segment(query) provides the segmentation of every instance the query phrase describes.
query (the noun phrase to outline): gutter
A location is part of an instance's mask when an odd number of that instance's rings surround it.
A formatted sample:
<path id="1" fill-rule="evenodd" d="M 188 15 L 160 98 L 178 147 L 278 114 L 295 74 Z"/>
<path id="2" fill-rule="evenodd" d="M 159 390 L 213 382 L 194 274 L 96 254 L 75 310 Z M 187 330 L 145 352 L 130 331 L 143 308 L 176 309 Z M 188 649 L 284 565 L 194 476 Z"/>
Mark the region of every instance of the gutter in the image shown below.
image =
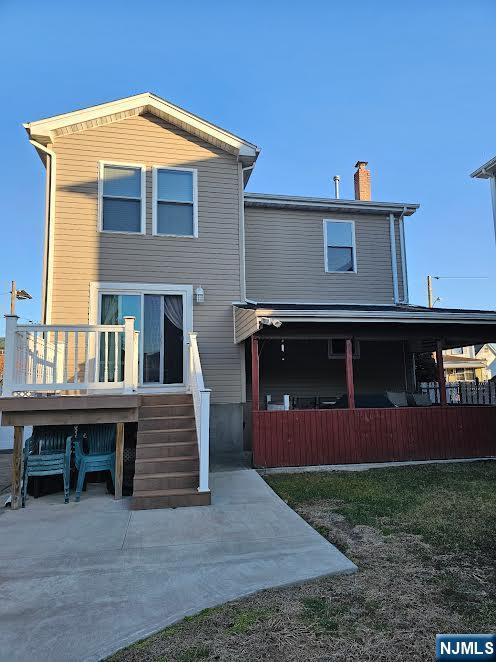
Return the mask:
<path id="1" fill-rule="evenodd" d="M 280 310 L 257 308 L 256 313 L 257 317 L 273 317 L 282 321 L 291 322 L 299 321 L 304 322 L 316 321 L 329 322 L 364 322 L 368 321 L 385 322 L 395 321 L 402 322 L 440 323 L 438 322 L 476 324 L 496 324 L 496 313 L 479 313 L 471 317 L 462 311 L 458 313 L 438 313 L 434 314 L 421 312 L 385 311 L 357 311 L 357 315 L 350 315 L 350 311 L 332 311 L 314 310 Z"/>
<path id="2" fill-rule="evenodd" d="M 339 199 L 319 198 L 265 194 L 247 193 L 245 196 L 245 206 L 250 207 L 301 208 L 331 210 L 356 211 L 367 213 L 378 213 L 383 212 L 392 213 L 401 213 L 408 216 L 413 214 L 419 208 L 419 204 L 392 203 L 384 202 L 360 201 Z"/>
<path id="3" fill-rule="evenodd" d="M 46 164 L 45 224 L 44 241 L 43 273 L 42 296 L 42 320 L 43 324 L 49 324 L 51 320 L 51 313 L 53 270 L 53 260 L 52 256 L 54 236 L 55 189 L 56 175 L 56 154 L 51 150 L 37 141 L 30 139 L 29 141 L 37 150 L 41 151 L 47 155 Z"/>

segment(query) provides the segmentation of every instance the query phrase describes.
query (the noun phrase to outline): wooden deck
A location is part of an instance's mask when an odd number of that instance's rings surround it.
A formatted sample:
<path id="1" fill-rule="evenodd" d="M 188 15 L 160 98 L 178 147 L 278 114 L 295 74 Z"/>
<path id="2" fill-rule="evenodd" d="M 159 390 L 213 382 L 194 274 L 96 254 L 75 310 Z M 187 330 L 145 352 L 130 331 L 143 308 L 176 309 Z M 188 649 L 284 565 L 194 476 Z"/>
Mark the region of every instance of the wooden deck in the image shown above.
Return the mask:
<path id="1" fill-rule="evenodd" d="M 2 413 L 1 426 L 62 425 L 100 423 L 134 422 L 138 420 L 138 410 L 140 402 L 140 396 L 136 394 L 127 395 L 110 394 L 106 395 L 67 395 L 44 397 L 12 397 L 0 398 L 0 409 Z"/>
<path id="2" fill-rule="evenodd" d="M 496 406 L 434 406 L 430 407 L 375 409 L 262 411 L 253 411 L 253 460 L 256 467 L 270 467 L 422 460 L 496 456 Z"/>

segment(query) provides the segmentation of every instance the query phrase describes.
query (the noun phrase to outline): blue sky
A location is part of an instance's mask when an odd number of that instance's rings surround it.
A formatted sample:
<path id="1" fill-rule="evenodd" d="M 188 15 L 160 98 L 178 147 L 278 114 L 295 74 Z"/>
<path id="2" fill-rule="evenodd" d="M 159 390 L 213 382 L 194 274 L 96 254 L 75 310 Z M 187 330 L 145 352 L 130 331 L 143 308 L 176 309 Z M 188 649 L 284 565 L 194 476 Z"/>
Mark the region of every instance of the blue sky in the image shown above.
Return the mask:
<path id="1" fill-rule="evenodd" d="M 323 196 L 332 194 L 332 175 L 342 175 L 342 197 L 352 198 L 353 164 L 358 160 L 368 160 L 372 175 L 372 195 L 375 200 L 421 203 L 421 210 L 406 222 L 411 302 L 426 304 L 425 281 L 427 273 L 451 276 L 486 276 L 482 278 L 435 281 L 435 294 L 442 297 L 441 306 L 495 308 L 496 252 L 488 182 L 469 179 L 469 172 L 496 154 L 494 115 L 496 87 L 493 51 L 496 11 L 495 0 L 448 0 L 321 2 L 171 2 L 150 0 L 144 4 L 110 0 L 23 2 L 0 0 L 1 119 L 3 148 L 0 206 L 2 237 L 0 245 L 0 302 L 7 313 L 10 278 L 34 295 L 34 301 L 18 303 L 20 317 L 39 320 L 45 172 L 22 127 L 24 122 L 150 90 L 258 144 L 263 150 L 248 187 L 251 191 Z"/>

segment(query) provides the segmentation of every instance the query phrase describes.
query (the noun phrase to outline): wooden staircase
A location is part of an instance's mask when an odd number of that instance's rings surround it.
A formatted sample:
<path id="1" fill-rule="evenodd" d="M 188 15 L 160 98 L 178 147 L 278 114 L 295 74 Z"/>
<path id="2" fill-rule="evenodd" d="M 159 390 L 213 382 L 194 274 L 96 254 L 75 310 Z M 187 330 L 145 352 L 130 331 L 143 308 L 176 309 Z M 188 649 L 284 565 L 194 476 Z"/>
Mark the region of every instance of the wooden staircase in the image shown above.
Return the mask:
<path id="1" fill-rule="evenodd" d="M 139 411 L 134 486 L 131 509 L 145 509 L 205 505 L 210 505 L 210 493 L 199 493 L 199 458 L 192 394 L 175 395 L 142 395 Z"/>

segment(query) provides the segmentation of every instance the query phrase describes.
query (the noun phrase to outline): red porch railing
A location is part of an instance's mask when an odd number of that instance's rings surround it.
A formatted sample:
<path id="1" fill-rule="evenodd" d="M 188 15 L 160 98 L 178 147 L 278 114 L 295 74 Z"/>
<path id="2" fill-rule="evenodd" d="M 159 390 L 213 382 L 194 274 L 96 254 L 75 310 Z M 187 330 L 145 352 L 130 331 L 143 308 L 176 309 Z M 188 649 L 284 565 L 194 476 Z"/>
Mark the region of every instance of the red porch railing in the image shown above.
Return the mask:
<path id="1" fill-rule="evenodd" d="M 377 409 L 253 411 L 253 460 L 256 467 L 268 467 L 442 459 L 451 459 L 467 457 L 480 457 L 496 455 L 496 407 L 457 406 Z"/>

